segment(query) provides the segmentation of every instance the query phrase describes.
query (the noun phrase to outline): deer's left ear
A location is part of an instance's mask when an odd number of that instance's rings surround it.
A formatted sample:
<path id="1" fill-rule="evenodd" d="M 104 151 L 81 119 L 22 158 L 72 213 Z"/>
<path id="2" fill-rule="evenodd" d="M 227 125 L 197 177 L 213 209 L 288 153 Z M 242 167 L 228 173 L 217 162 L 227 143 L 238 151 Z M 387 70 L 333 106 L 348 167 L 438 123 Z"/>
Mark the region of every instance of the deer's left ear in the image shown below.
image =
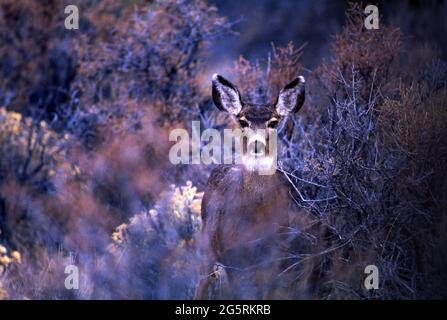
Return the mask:
<path id="1" fill-rule="evenodd" d="M 280 92 L 275 106 L 277 113 L 281 116 L 285 116 L 291 113 L 294 113 L 299 111 L 303 104 L 305 99 L 305 80 L 303 76 L 299 76 L 283 88 Z"/>
<path id="2" fill-rule="evenodd" d="M 219 110 L 227 112 L 233 115 L 237 115 L 241 111 L 242 107 L 242 100 L 239 92 L 236 86 L 226 79 L 218 74 L 214 74 L 212 78 L 212 94 L 213 100 L 216 106 Z"/>

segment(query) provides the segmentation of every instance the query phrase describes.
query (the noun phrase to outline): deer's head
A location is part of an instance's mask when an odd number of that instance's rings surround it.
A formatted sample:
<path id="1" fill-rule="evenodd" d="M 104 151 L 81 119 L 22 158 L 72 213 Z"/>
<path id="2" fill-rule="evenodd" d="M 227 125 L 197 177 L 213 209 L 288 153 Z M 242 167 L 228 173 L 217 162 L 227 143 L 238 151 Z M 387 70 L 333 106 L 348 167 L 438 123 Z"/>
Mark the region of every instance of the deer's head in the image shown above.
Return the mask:
<path id="1" fill-rule="evenodd" d="M 257 134 L 260 132 L 268 132 L 269 129 L 274 129 L 278 128 L 281 122 L 287 115 L 298 112 L 304 103 L 305 95 L 305 79 L 301 75 L 287 85 L 280 91 L 276 100 L 273 104 L 260 105 L 245 102 L 236 86 L 222 76 L 215 74 L 212 79 L 212 96 L 215 104 L 219 110 L 229 113 L 235 117 L 242 131 L 250 131 L 247 135 L 248 139 L 244 148 L 252 156 L 260 157 L 264 156 L 267 149 L 268 142 L 266 138 L 269 134 Z"/>

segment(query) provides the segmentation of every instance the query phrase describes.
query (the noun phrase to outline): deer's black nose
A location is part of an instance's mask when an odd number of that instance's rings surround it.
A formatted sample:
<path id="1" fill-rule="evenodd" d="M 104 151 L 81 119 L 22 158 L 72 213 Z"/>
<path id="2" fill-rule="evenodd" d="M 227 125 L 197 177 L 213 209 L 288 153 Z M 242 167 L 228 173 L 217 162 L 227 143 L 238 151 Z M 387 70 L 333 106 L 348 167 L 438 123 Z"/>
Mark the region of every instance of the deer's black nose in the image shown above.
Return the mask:
<path id="1" fill-rule="evenodd" d="M 264 155 L 266 150 L 265 149 L 265 144 L 263 141 L 259 140 L 253 140 L 255 141 L 250 142 L 248 146 L 248 150 L 251 155 L 253 155 L 257 156 Z"/>

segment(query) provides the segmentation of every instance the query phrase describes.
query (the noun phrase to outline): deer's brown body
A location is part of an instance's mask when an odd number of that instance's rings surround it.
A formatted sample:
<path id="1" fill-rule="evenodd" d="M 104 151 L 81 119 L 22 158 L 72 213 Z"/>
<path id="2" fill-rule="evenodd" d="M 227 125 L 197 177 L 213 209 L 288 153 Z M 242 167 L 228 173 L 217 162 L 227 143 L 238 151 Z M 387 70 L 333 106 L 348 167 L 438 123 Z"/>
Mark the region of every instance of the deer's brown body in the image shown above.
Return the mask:
<path id="1" fill-rule="evenodd" d="M 216 280 L 223 289 L 217 294 L 223 298 L 244 298 L 269 297 L 273 290 L 271 273 L 278 271 L 280 253 L 279 241 L 280 227 L 287 225 L 287 187 L 277 174 L 264 176 L 248 171 L 242 166 L 222 166 L 213 171 L 208 183 L 202 206 L 202 216 L 204 220 L 202 247 L 206 253 L 205 272 L 213 273 L 214 264 L 220 264 L 223 269 L 204 280 L 198 290 L 199 298 L 206 298 L 206 291 L 211 283 Z M 222 284 L 218 278 L 222 276 L 225 271 L 226 283 Z"/>
<path id="2" fill-rule="evenodd" d="M 238 165 L 222 165 L 213 170 L 207 184 L 202 204 L 202 213 L 203 227 L 200 247 L 203 258 L 201 279 L 196 292 L 197 299 L 219 298 L 233 298 L 250 299 L 277 298 L 280 291 L 278 279 L 280 272 L 280 259 L 283 255 L 281 248 L 281 233 L 288 222 L 288 188 L 284 177 L 278 173 L 264 176 L 242 164 Z M 220 76 L 214 76 L 213 81 L 213 97 L 217 107 L 236 116 L 243 129 L 247 127 L 258 129 L 274 129 L 281 118 L 289 112 L 296 112 L 304 101 L 304 80 L 301 76 L 283 89 L 275 105 L 262 107 L 244 104 L 235 86 Z"/>

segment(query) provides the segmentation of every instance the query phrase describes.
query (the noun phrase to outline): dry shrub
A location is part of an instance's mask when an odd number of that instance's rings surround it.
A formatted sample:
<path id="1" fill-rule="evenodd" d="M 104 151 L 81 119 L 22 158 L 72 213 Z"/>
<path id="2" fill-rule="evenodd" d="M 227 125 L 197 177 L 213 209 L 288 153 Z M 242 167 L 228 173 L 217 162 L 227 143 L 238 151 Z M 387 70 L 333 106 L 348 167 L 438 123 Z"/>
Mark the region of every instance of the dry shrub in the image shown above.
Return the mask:
<path id="1" fill-rule="evenodd" d="M 56 107 L 68 100 L 67 91 L 74 74 L 72 61 L 62 44 L 62 38 L 65 34 L 63 30 L 63 9 L 60 1 L 47 0 L 43 1 L 34 1 L 30 0 L 18 1 L 5 0 L 0 5 L 0 106 L 4 106 L 9 110 L 17 111 L 29 116 L 38 117 L 45 120 L 53 119 L 56 111 Z"/>
<path id="2" fill-rule="evenodd" d="M 277 94 L 284 86 L 289 81 L 296 78 L 297 76 L 301 74 L 303 68 L 300 62 L 306 44 L 302 45 L 298 48 L 295 48 L 293 42 L 289 42 L 286 47 L 278 47 L 272 44 L 272 50 L 268 60 L 267 70 L 266 70 L 269 87 L 273 94 Z M 272 99 L 276 99 L 276 96 L 273 96 Z"/>
<path id="3" fill-rule="evenodd" d="M 202 99 L 198 92 L 195 79 L 202 66 L 205 51 L 211 40 L 230 31 L 225 18 L 219 17 L 215 8 L 200 0 L 184 1 L 156 1 L 147 6 L 139 8 L 132 12 L 125 12 L 109 35 L 102 40 L 92 39 L 87 35 L 80 38 L 75 47 L 79 63 L 79 75 L 73 87 L 74 96 L 79 97 L 79 107 L 82 111 L 95 105 L 101 112 L 118 113 L 123 109 L 119 102 L 134 99 L 141 101 L 149 101 L 160 107 L 158 121 L 171 123 L 186 122 L 196 115 Z"/>
<path id="4" fill-rule="evenodd" d="M 128 123 L 127 119 L 118 119 L 114 121 L 109 121 L 107 130 L 110 134 L 102 133 L 106 137 L 102 145 L 93 152 L 87 154 L 81 146 L 72 153 L 84 175 L 83 182 L 94 197 L 115 212 L 114 216 L 120 217 L 120 222 L 127 218 L 127 213 L 138 211 L 141 204 L 152 203 L 166 185 L 161 178 L 164 172 L 170 165 L 168 157 L 169 151 L 168 130 L 155 125 L 153 113 L 147 113 L 137 120 L 141 127 L 136 131 L 129 131 L 127 127 Z"/>
<path id="5" fill-rule="evenodd" d="M 350 3 L 346 13 L 346 24 L 342 31 L 336 35 L 332 45 L 332 49 L 335 60 L 330 63 L 326 63 L 321 66 L 320 71 L 322 70 L 324 83 L 330 90 L 335 91 L 341 95 L 345 95 L 344 88 L 344 84 L 340 80 L 350 80 L 353 67 L 358 76 L 357 81 L 361 82 L 360 98 L 363 103 L 370 97 L 372 87 L 381 87 L 386 84 L 391 84 L 387 82 L 391 66 L 401 45 L 401 34 L 399 29 L 382 25 L 378 30 L 368 30 L 363 26 L 365 16 L 363 12 L 363 6 L 359 3 Z"/>
<path id="6" fill-rule="evenodd" d="M 197 267 L 194 242 L 197 234 L 201 227 L 201 221 L 200 212 L 203 193 L 198 192 L 189 180 L 184 186 L 179 187 L 172 185 L 169 191 L 161 193 L 154 207 L 132 217 L 129 222 L 118 227 L 112 236 L 113 242 L 109 249 L 112 252 L 117 270 L 115 276 L 121 277 L 122 285 L 114 289 L 119 297 L 142 299 L 171 298 L 192 298 L 197 278 Z"/>
<path id="7" fill-rule="evenodd" d="M 283 171 L 290 180 L 296 203 L 308 209 L 326 231 L 321 239 L 324 247 L 315 254 L 314 268 L 318 272 L 316 298 L 422 298 L 446 295 L 434 290 L 439 272 L 443 267 L 431 246 L 445 246 L 445 239 L 434 231 L 435 225 L 443 219 L 439 205 L 443 198 L 434 188 L 445 189 L 445 166 L 446 154 L 441 141 L 445 141 L 445 77 L 436 76 L 434 68 L 426 66 L 421 73 L 409 74 L 407 78 L 398 78 L 399 68 L 394 62 L 399 55 L 399 31 L 382 25 L 380 30 L 364 30 L 361 6 L 354 3 L 347 12 L 348 24 L 336 37 L 333 46 L 334 58 L 332 62 L 323 64 L 316 74 L 325 86 L 319 94 L 327 95 L 327 105 L 314 107 L 322 112 L 321 117 L 314 119 L 317 128 L 307 125 L 307 132 L 294 131 L 292 140 L 298 143 L 289 147 Z M 380 270 L 380 285 L 378 290 L 366 291 L 363 285 L 364 269 L 369 264 L 375 264 Z M 302 138 L 310 139 L 310 145 L 303 145 Z M 420 75 L 431 75 L 426 81 Z"/>
<path id="8" fill-rule="evenodd" d="M 246 101 L 257 103 L 274 103 L 280 90 L 289 82 L 301 74 L 302 66 L 299 61 L 303 53 L 304 45 L 296 49 L 293 42 L 289 42 L 287 46 L 283 47 L 276 47 L 273 43 L 271 51 L 268 55 L 268 58 L 262 61 L 255 61 L 254 63 L 241 56 L 235 63 L 233 69 L 230 71 L 232 75 L 231 79 L 235 82 L 243 95 Z"/>
<path id="9" fill-rule="evenodd" d="M 41 189 L 46 189 L 51 188 L 49 180 L 55 174 L 57 170 L 65 171 L 74 174 L 74 168 L 69 165 L 66 161 L 66 151 L 68 144 L 70 138 L 68 134 L 62 136 L 49 129 L 47 124 L 44 120 L 34 124 L 31 118 L 23 119 L 20 113 L 6 111 L 4 108 L 0 108 L 0 150 L 2 155 L 6 155 L 0 161 L 0 182 L 10 178 L 17 179 L 20 183 L 34 186 Z"/>
<path id="10" fill-rule="evenodd" d="M 1 281 L 0 282 L 0 300 L 7 300 L 9 296 L 8 295 L 7 291 L 4 288 Z"/>
<path id="11" fill-rule="evenodd" d="M 0 244 L 0 300 L 7 300 L 9 297 L 7 290 L 4 287 L 2 283 L 2 279 L 7 276 L 11 269 L 15 268 L 16 265 L 21 263 L 22 260 L 21 255 L 18 251 L 13 251 L 9 253 L 7 248 Z M 1 229 L 0 232 L 1 235 Z"/>
<path id="12" fill-rule="evenodd" d="M 67 150 L 71 139 L 69 135 L 60 135 L 49 129 L 46 122 L 34 123 L 31 118 L 22 118 L 21 114 L 0 108 L 0 149 L 2 156 L 0 163 L 0 219 L 2 230 L 0 237 L 5 244 L 17 248 L 22 249 L 36 245 L 48 245 L 47 229 L 42 225 L 47 225 L 53 221 L 47 217 L 31 214 L 31 212 L 41 212 L 45 202 L 41 195 L 53 195 L 57 187 L 54 179 L 59 175 L 73 180 L 77 175 L 78 169 L 75 165 L 67 160 Z"/>
<path id="13" fill-rule="evenodd" d="M 422 72 L 415 75 L 411 83 L 401 83 L 398 91 L 400 96 L 385 99 L 379 118 L 380 129 L 383 134 L 383 142 L 387 151 L 387 162 L 395 165 L 392 172 L 395 179 L 389 181 L 391 190 L 389 203 L 393 205 L 393 211 L 401 215 L 396 219 L 395 234 L 391 234 L 390 239 L 395 236 L 394 240 L 398 245 L 404 238 L 409 247 L 406 247 L 408 269 L 414 274 L 406 271 L 405 275 L 414 281 L 411 288 L 415 297 L 441 297 L 446 294 L 442 287 L 446 279 L 440 270 L 444 269 L 447 261 L 441 253 L 447 243 L 442 231 L 445 227 L 445 203 L 446 177 L 447 137 L 445 125 L 447 118 L 446 100 L 447 96 L 446 64 L 438 61 L 426 65 Z M 400 219 L 405 220 L 398 224 Z"/>
<path id="14" fill-rule="evenodd" d="M 167 164 L 168 145 L 163 141 L 168 141 L 166 131 L 154 125 L 152 116 L 147 115 L 140 119 L 142 128 L 136 132 L 125 130 L 117 130 L 114 135 L 105 135 L 106 139 L 103 145 L 93 152 L 86 152 L 83 146 L 79 144 L 72 146 L 68 158 L 72 164 L 76 164 L 76 175 L 69 175 L 57 170 L 50 180 L 55 189 L 50 193 L 36 191 L 31 187 L 20 185 L 13 180 L 6 181 L 1 186 L 2 201 L 1 214 L 4 231 L 2 235 L 10 245 L 23 252 L 23 264 L 8 276 L 4 284 L 12 298 L 77 298 L 98 296 L 106 297 L 97 292 L 107 291 L 107 286 L 119 286 L 118 278 L 105 285 L 95 278 L 107 273 L 112 276 L 114 263 L 108 261 L 112 258 L 107 250 L 110 240 L 110 235 L 116 226 L 124 222 L 137 212 L 157 201 L 159 192 L 165 188 L 166 184 L 162 179 L 163 169 Z M 84 276 L 83 290 L 76 292 L 64 290 L 64 269 L 71 257 Z M 115 123 L 116 128 L 122 128 L 123 124 Z"/>

